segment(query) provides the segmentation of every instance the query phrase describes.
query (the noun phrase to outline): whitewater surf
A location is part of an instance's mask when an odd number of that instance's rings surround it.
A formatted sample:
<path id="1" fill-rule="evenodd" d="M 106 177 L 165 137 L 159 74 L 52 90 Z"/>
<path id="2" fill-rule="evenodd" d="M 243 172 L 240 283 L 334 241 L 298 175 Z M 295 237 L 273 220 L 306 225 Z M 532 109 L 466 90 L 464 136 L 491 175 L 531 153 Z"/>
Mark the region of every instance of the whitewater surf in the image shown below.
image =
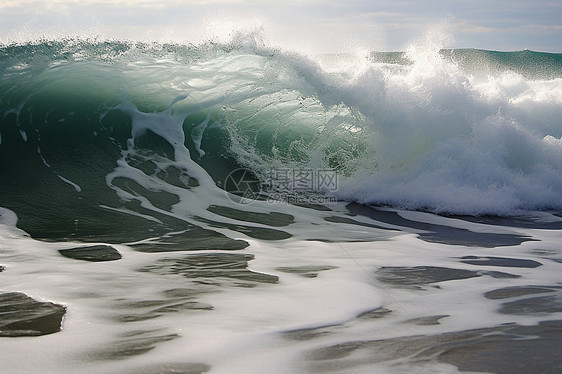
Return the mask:
<path id="1" fill-rule="evenodd" d="M 344 53 L 313 57 L 266 46 L 241 35 L 230 43 L 172 44 L 67 39 L 3 45 L 0 50 L 0 356 L 6 372 L 222 373 L 407 372 L 558 372 L 562 365 L 557 351 L 561 338 L 560 236 L 562 228 L 562 55 L 529 51 L 511 52 L 412 48 L 403 52 L 373 52 L 358 59 Z"/>

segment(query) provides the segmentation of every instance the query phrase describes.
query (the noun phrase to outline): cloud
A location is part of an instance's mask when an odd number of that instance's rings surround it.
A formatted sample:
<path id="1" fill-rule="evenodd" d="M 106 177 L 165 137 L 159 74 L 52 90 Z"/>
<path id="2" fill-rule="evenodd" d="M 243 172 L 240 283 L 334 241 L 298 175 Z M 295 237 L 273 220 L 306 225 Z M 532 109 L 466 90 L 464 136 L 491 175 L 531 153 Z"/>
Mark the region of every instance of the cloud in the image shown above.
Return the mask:
<path id="1" fill-rule="evenodd" d="M 452 47 L 478 47 L 495 42 L 498 49 L 517 48 L 523 39 L 526 46 L 562 50 L 562 8 L 559 3 L 551 0 L 498 0 L 494 1 L 484 0 L 349 0 L 345 2 L 333 0 L 284 0 L 280 2 L 260 0 L 70 0 L 0 0 L 0 37 L 9 40 L 15 33 L 32 35 L 94 34 L 100 37 L 158 39 L 163 35 L 175 35 L 177 39 L 207 38 L 221 25 L 224 34 L 240 25 L 244 28 L 263 26 L 266 36 L 273 42 L 303 46 L 335 49 L 360 45 L 370 48 L 398 49 L 403 47 L 413 36 L 422 34 L 430 25 L 449 19 L 457 41 Z"/>
<path id="2" fill-rule="evenodd" d="M 561 32 L 562 30 L 562 25 L 549 25 L 531 24 L 527 24 L 529 25 L 524 25 L 523 28 L 534 32 L 542 34 L 551 33 Z"/>

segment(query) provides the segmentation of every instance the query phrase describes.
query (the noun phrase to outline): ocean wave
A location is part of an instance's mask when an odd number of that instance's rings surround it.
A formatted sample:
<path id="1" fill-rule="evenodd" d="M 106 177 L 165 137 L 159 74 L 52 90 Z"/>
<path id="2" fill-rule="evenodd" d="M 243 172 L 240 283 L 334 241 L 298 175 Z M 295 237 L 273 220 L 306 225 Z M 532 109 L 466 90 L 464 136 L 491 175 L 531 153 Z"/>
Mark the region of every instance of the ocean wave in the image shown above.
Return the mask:
<path id="1" fill-rule="evenodd" d="M 120 194 L 111 177 L 123 162 L 145 175 L 173 169 L 186 178 L 208 187 L 222 186 L 227 173 L 238 167 L 247 167 L 264 182 L 271 171 L 283 168 L 302 169 L 333 169 L 341 176 L 335 196 L 346 200 L 460 214 L 509 214 L 530 209 L 562 209 L 562 59 L 560 55 L 525 51 L 514 53 L 473 50 L 434 50 L 414 49 L 401 53 L 376 53 L 358 58 L 347 54 L 312 57 L 265 47 L 251 39 L 239 36 L 229 44 L 207 43 L 196 45 L 157 44 L 111 41 L 62 40 L 3 46 L 0 50 L 0 108 L 1 206 L 24 209 L 25 204 L 47 211 L 51 200 L 35 195 L 32 185 L 39 183 L 49 196 L 68 196 L 109 206 L 118 198 L 134 199 L 135 194 Z M 129 173 L 127 177 L 146 190 L 180 192 Z"/>

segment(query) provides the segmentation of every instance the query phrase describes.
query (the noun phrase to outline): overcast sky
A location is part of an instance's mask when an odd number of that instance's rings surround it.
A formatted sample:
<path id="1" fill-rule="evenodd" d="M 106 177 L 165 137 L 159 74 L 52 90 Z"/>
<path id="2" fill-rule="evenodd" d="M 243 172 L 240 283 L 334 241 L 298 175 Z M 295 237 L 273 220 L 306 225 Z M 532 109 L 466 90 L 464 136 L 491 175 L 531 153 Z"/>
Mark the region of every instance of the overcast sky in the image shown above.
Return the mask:
<path id="1" fill-rule="evenodd" d="M 237 29 L 260 29 L 267 43 L 300 49 L 329 52 L 359 48 L 374 50 L 403 50 L 409 43 L 425 39 L 427 35 L 442 47 L 459 48 L 478 48 L 500 50 L 520 50 L 525 48 L 543 51 L 562 52 L 562 0 L 427 0 L 410 1 L 400 0 L 279 0 L 275 1 L 255 0 L 184 0 L 0 0 L 0 40 L 6 42 L 49 37 L 74 36 L 186 42 L 196 42 L 211 38 L 224 38 Z"/>

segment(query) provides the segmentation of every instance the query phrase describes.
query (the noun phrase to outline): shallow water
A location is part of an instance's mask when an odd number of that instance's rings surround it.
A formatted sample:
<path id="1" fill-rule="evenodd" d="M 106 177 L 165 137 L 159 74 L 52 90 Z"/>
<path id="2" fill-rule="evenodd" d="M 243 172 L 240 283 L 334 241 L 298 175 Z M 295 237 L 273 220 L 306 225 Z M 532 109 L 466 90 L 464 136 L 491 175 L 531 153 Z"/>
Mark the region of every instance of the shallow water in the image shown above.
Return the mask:
<path id="1" fill-rule="evenodd" d="M 409 212 L 361 207 L 372 212 L 415 224 L 400 227 L 394 222 L 390 231 L 379 227 L 392 224 L 362 215 L 353 215 L 353 223 L 326 221 L 327 217 L 350 217 L 344 202 L 326 211 L 284 206 L 297 212 L 300 220 L 307 215 L 311 223 L 305 230 L 293 223 L 283 228 L 293 237 L 277 241 L 253 239 L 239 234 L 250 246 L 236 251 L 204 250 L 196 253 L 139 251 L 129 245 L 113 245 L 123 258 L 109 261 L 63 257 L 59 252 L 75 247 L 80 243 L 36 241 L 11 225 L 1 225 L 2 293 L 20 291 L 38 300 L 63 305 L 66 309 L 61 331 L 41 336 L 0 339 L 4 366 L 10 372 L 100 372 L 204 372 L 219 373 L 272 371 L 276 373 L 303 372 L 430 372 L 485 371 L 502 373 L 531 371 L 556 372 L 562 363 L 556 353 L 560 337 L 561 300 L 559 230 L 470 223 L 456 218 L 416 212 L 416 222 Z M 428 241 L 414 232 L 423 224 L 426 231 L 464 228 L 475 235 L 497 233 L 508 239 L 506 244 L 497 243 L 497 237 L 481 246 Z M 517 237 L 532 238 L 515 245 L 508 242 Z"/>

